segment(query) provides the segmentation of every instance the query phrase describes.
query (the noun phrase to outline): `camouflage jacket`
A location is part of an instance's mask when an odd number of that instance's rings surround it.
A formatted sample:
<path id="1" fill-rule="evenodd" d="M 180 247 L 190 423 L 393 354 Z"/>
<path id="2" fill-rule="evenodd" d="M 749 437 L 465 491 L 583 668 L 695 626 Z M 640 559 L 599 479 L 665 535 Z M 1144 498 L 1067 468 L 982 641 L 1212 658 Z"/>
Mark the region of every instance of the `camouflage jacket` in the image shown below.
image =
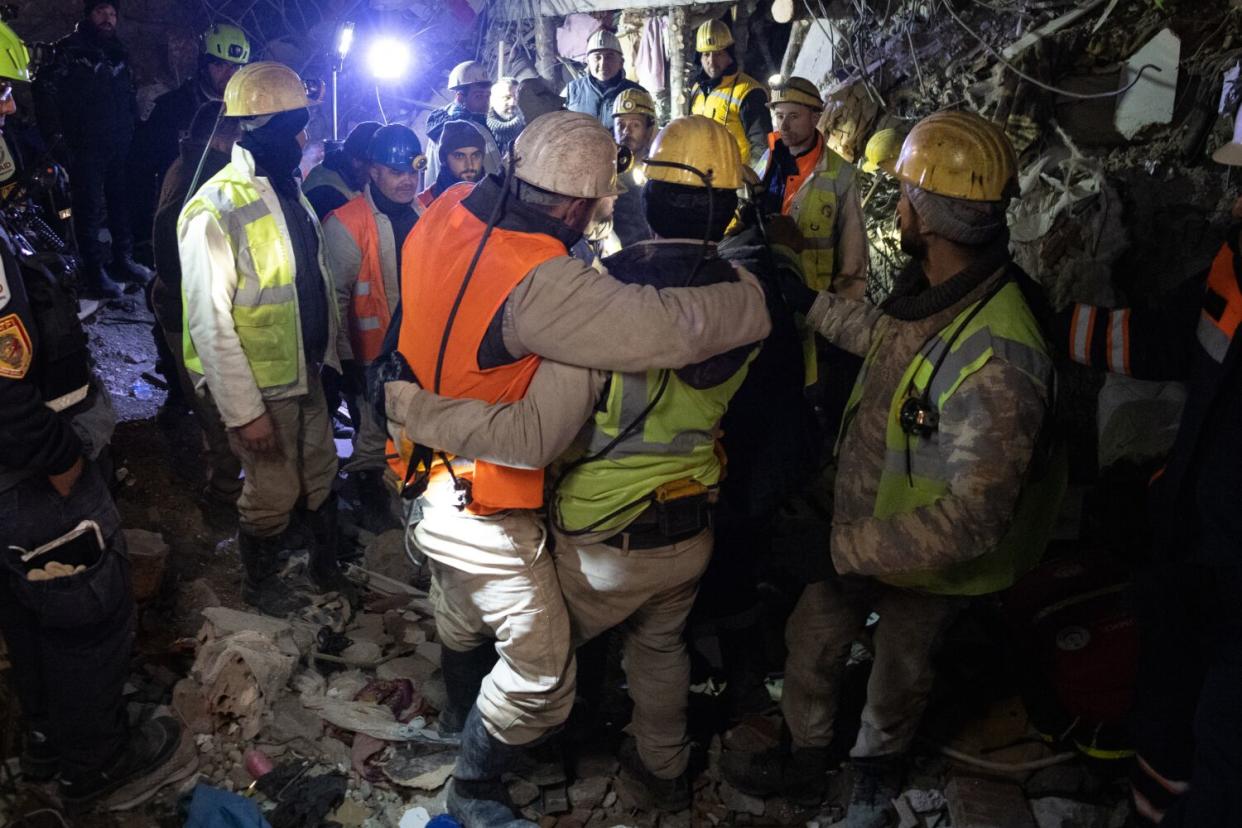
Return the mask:
<path id="1" fill-rule="evenodd" d="M 839 444 L 831 548 L 834 566 L 840 574 L 875 575 L 935 569 L 982 555 L 997 545 L 1010 523 L 1047 406 L 1045 393 L 1016 367 L 995 356 L 961 385 L 940 414 L 939 441 L 950 475 L 948 494 L 929 506 L 885 519 L 874 518 L 877 490 L 886 455 L 885 435 L 891 402 L 906 369 L 927 339 L 948 325 L 964 308 L 988 292 L 1004 272 L 1001 268 L 956 301 L 919 319 L 900 320 L 873 306 L 821 291 L 807 319 L 831 343 L 855 354 L 866 355 L 874 336 L 884 335 L 884 343 L 865 376 L 856 415 L 846 424 Z"/>

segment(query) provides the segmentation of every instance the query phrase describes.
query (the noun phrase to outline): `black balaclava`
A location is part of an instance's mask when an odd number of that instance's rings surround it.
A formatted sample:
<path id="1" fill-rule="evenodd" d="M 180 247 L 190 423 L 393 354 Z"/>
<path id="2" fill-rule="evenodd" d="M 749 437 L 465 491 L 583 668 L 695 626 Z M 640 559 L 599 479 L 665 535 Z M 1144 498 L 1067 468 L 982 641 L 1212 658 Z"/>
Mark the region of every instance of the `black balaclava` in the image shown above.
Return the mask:
<path id="1" fill-rule="evenodd" d="M 254 155 L 257 172 L 268 178 L 277 193 L 285 197 L 294 199 L 298 197 L 299 187 L 294 174 L 302 158 L 302 148 L 297 138 L 309 121 L 309 110 L 305 108 L 275 114 L 261 127 L 245 132 L 239 144 Z"/>

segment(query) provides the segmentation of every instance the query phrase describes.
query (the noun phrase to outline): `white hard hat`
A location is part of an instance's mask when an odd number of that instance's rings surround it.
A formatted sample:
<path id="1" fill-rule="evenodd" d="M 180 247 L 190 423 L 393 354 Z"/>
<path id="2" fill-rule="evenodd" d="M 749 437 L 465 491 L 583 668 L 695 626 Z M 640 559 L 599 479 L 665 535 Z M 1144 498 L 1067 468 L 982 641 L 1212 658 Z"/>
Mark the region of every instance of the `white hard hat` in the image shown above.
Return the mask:
<path id="1" fill-rule="evenodd" d="M 483 64 L 476 61 L 465 61 L 455 66 L 450 73 L 448 81 L 448 88 L 455 90 L 479 83 L 491 84 L 492 80 Z"/>
<path id="2" fill-rule="evenodd" d="M 597 51 L 606 50 L 621 52 L 621 45 L 616 35 L 612 32 L 601 28 L 591 35 L 587 44 L 587 54 Z"/>
<path id="3" fill-rule="evenodd" d="M 596 117 L 582 113 L 557 111 L 541 115 L 527 125 L 517 138 L 514 148 L 516 178 L 541 189 L 569 197 L 594 199 L 617 194 L 617 163 L 618 147 Z"/>

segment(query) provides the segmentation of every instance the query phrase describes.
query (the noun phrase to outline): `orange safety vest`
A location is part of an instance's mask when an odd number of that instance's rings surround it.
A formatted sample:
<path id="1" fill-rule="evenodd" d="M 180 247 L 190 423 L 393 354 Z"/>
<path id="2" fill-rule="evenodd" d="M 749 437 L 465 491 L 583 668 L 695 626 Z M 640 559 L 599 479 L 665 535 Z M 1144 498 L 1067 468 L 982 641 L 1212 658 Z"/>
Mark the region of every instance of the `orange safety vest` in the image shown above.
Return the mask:
<path id="1" fill-rule="evenodd" d="M 397 347 L 423 385 L 447 397 L 480 399 L 489 403 L 511 402 L 522 398 L 542 358 L 532 354 L 507 365 L 485 369 L 478 365 L 477 352 L 490 324 L 514 288 L 538 265 L 554 257 L 569 255 L 566 246 L 549 235 L 494 228 L 487 241 L 456 314 L 445 350 L 439 389 L 435 388 L 435 374 L 446 324 L 486 225 L 461 204 L 474 185 L 457 185 L 443 192 L 418 222 L 404 247 L 402 305 L 409 311 L 403 315 Z M 544 470 L 516 469 L 476 460 L 470 469 L 452 465 L 456 476 L 472 480 L 471 513 L 486 514 L 507 509 L 533 509 L 543 505 Z M 404 480 L 405 468 L 393 467 Z M 440 464 L 436 473 L 446 473 Z"/>
<path id="2" fill-rule="evenodd" d="M 824 149 L 824 142 L 823 137 L 817 134 L 815 146 L 811 150 L 795 158 L 798 171 L 796 175 L 787 177 L 785 181 L 781 214 L 790 216 L 792 204 L 804 180 L 816 169 Z M 780 132 L 776 131 L 768 135 L 769 158 L 774 156 L 776 142 L 780 139 Z"/>
<path id="3" fill-rule="evenodd" d="M 391 321 L 391 314 L 384 284 L 379 248 L 378 229 L 371 206 L 365 195 L 359 195 L 331 213 L 341 222 L 361 251 L 361 262 L 353 290 L 348 322 L 349 336 L 355 359 L 365 363 L 373 362 L 381 354 L 383 341 Z"/>

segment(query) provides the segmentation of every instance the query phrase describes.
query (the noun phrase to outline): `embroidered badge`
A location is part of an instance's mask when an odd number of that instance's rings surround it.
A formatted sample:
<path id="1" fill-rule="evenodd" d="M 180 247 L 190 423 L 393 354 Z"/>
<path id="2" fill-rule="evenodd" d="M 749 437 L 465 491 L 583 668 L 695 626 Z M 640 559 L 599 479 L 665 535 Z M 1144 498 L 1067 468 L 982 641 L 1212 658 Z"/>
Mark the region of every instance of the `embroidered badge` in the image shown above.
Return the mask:
<path id="1" fill-rule="evenodd" d="M 33 353 L 32 343 L 24 325 L 17 314 L 10 314 L 0 319 L 0 377 L 14 379 L 24 378 L 32 361 Z"/>

